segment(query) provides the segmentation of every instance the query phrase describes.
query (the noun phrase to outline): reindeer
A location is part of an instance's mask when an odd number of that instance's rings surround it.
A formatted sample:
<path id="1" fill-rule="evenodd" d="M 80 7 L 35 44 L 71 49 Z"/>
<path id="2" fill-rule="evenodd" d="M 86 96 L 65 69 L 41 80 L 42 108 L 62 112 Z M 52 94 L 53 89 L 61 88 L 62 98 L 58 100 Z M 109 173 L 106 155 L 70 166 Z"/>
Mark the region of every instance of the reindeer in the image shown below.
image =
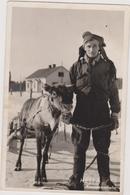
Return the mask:
<path id="1" fill-rule="evenodd" d="M 57 130 L 60 118 L 63 115 L 70 114 L 72 109 L 72 105 L 73 93 L 72 86 L 66 87 L 68 86 L 56 86 L 58 87 L 46 85 L 44 87 L 45 91 L 47 91 L 47 94 L 43 94 L 42 96 L 35 99 L 30 99 L 25 102 L 21 110 L 19 117 L 20 121 L 21 143 L 19 151 L 18 160 L 17 159 L 15 170 L 19 172 L 22 168 L 21 158 L 25 139 L 28 131 L 34 130 L 36 138 L 37 150 L 37 166 L 34 185 L 37 186 L 42 186 L 43 182 L 47 182 L 46 168 L 46 164 L 48 160 L 48 152 L 50 144 L 54 134 Z"/>

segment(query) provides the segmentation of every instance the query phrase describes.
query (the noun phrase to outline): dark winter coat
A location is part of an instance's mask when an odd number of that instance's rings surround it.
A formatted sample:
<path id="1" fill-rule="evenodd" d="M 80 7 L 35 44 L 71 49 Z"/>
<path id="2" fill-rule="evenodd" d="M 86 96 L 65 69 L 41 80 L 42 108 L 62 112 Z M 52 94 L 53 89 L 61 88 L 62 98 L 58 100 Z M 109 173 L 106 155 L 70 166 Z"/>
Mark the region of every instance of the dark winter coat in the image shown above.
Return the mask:
<path id="1" fill-rule="evenodd" d="M 99 55 L 93 62 L 89 62 L 84 59 L 84 58 L 81 60 L 74 63 L 70 70 L 70 77 L 71 81 L 74 86 L 74 90 L 76 94 L 76 106 L 73 115 L 73 122 L 74 122 L 87 127 L 94 127 L 107 124 L 110 123 L 110 118 L 111 112 L 113 113 L 114 112 L 118 113 L 120 110 L 120 105 L 118 91 L 116 83 L 116 70 L 114 64 L 110 61 L 106 61 Z"/>

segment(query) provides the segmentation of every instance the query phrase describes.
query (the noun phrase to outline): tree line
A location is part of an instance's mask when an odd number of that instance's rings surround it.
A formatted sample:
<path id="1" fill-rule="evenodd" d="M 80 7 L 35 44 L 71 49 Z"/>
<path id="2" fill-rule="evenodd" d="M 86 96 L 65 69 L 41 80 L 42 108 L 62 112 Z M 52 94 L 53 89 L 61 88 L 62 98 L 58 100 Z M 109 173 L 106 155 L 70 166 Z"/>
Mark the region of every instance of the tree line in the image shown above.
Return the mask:
<path id="1" fill-rule="evenodd" d="M 26 85 L 25 81 L 19 81 L 21 82 L 17 81 L 13 81 L 11 77 L 11 72 L 9 72 L 9 92 L 15 92 L 20 91 L 18 92 L 22 91 L 21 92 L 26 90 Z"/>

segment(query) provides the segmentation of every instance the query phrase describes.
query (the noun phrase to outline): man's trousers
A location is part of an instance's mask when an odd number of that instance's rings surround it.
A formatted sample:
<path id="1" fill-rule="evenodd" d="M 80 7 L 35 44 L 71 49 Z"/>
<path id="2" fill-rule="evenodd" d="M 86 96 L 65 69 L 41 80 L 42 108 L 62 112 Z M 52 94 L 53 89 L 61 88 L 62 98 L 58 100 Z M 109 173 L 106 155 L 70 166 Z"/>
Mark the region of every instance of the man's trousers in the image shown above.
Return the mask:
<path id="1" fill-rule="evenodd" d="M 83 177 L 85 169 L 86 161 L 86 152 L 89 146 L 91 131 L 92 130 L 83 130 L 77 127 L 73 126 L 72 129 L 72 142 L 74 145 L 74 157 L 73 174 L 74 178 L 78 181 L 79 181 L 84 178 Z M 108 178 L 110 177 L 109 162 L 109 154 L 108 156 L 110 143 L 111 131 L 109 130 L 101 129 L 98 130 L 92 131 L 93 144 L 97 153 L 97 165 L 98 171 L 100 178 L 101 181 L 103 177 L 104 178 Z"/>

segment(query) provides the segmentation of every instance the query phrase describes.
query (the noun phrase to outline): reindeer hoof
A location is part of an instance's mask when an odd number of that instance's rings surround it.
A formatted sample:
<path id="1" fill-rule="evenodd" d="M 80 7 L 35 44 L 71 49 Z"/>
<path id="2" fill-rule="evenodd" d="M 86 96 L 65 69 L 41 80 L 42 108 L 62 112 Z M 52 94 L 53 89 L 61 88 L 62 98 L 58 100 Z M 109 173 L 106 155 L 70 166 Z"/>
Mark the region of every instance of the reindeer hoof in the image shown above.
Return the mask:
<path id="1" fill-rule="evenodd" d="M 47 164 L 49 164 L 49 161 L 47 160 L 44 162 Z"/>
<path id="2" fill-rule="evenodd" d="M 44 182 L 48 182 L 47 178 L 45 177 L 43 177 L 42 181 Z"/>
<path id="3" fill-rule="evenodd" d="M 41 182 L 36 182 L 32 185 L 38 187 L 44 186 L 43 185 L 43 183 Z"/>
<path id="4" fill-rule="evenodd" d="M 13 170 L 16 171 L 21 171 L 22 170 L 21 167 L 17 167 Z"/>

